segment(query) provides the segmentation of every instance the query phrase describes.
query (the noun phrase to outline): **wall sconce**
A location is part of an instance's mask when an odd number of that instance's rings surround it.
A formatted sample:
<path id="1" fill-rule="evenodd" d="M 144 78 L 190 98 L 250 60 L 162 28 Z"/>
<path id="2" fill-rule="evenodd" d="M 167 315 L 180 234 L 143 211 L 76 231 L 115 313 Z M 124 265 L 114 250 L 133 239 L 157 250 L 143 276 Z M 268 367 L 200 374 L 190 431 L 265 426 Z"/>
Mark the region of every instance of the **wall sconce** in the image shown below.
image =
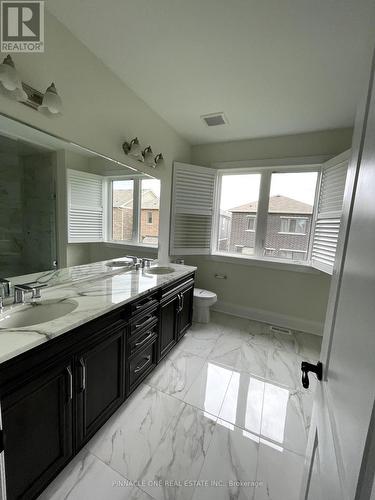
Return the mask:
<path id="1" fill-rule="evenodd" d="M 56 115 L 61 113 L 62 103 L 60 96 L 58 95 L 54 82 L 49 86 L 44 94 L 23 82 L 17 72 L 13 61 L 10 55 L 8 55 L 0 66 L 0 82 L 6 91 L 7 95 L 32 108 L 48 114 Z"/>
<path id="2" fill-rule="evenodd" d="M 143 152 L 144 161 L 147 166 L 154 168 L 156 167 L 157 163 L 163 159 L 163 157 L 161 153 L 155 156 L 152 150 L 151 146 L 147 146 Z"/>
<path id="3" fill-rule="evenodd" d="M 122 146 L 125 153 L 127 155 L 139 161 L 143 162 L 144 158 L 142 153 L 142 149 L 140 145 L 137 137 L 133 139 L 129 143 L 125 141 Z"/>

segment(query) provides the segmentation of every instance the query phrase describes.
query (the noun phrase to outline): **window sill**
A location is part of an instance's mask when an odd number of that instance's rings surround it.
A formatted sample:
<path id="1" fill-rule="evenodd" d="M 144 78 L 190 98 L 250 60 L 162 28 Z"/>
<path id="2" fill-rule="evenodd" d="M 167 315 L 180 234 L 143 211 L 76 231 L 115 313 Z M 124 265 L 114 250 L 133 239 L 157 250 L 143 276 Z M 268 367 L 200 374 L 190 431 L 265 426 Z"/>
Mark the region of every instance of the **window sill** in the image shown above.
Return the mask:
<path id="1" fill-rule="evenodd" d="M 156 253 L 157 253 L 158 249 L 158 246 L 138 243 L 133 242 L 129 241 L 129 242 L 128 242 L 107 241 L 103 242 L 106 247 L 118 248 L 122 247 L 132 249 L 132 248 L 137 249 L 148 249 Z"/>
<path id="2" fill-rule="evenodd" d="M 321 271 L 313 268 L 309 262 L 293 261 L 278 259 L 255 257 L 249 257 L 239 256 L 232 254 L 213 253 L 210 255 L 205 256 L 205 259 L 221 262 L 225 262 L 233 264 L 255 266 L 288 271 L 300 272 L 310 274 L 321 274 Z"/>
<path id="3" fill-rule="evenodd" d="M 289 232 L 283 232 L 279 231 L 278 234 L 286 235 L 301 236 L 305 236 L 308 234 L 306 233 Z"/>

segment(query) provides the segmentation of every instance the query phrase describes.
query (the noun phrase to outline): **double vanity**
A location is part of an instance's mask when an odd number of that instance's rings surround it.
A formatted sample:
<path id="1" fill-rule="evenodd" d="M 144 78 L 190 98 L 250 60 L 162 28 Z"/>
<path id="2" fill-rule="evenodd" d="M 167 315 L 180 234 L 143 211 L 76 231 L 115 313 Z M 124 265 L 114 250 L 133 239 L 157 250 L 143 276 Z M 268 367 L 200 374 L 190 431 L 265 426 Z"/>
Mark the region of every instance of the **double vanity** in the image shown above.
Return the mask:
<path id="1" fill-rule="evenodd" d="M 1 446 L 4 461 L 7 499 L 33 499 L 40 493 L 146 377 L 182 337 L 191 324 L 195 268 L 181 265 L 140 267 L 130 264 L 125 258 L 42 273 L 22 278 L 21 282 L 32 282 L 48 286 L 34 292 L 26 289 L 25 304 L 6 305 L 0 315 L 0 394 L 2 423 Z"/>

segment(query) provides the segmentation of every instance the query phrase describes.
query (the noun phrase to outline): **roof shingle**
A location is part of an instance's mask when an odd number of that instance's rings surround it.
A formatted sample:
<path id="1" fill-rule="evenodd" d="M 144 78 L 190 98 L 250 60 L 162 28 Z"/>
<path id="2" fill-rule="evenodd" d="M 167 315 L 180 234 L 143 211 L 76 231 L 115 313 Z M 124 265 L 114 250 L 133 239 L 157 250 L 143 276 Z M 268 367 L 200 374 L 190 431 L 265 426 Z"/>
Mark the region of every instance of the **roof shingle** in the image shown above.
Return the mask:
<path id="1" fill-rule="evenodd" d="M 133 205 L 133 190 L 129 189 L 113 189 L 113 206 L 115 207 L 132 209 Z M 142 209 L 159 209 L 159 197 L 150 189 L 143 189 L 142 192 Z"/>
<path id="2" fill-rule="evenodd" d="M 269 202 L 269 213 L 278 213 L 301 214 L 312 214 L 313 210 L 312 206 L 306 203 L 287 197 L 279 195 L 270 197 Z M 238 206 L 228 210 L 230 212 L 243 212 L 256 213 L 258 206 L 258 201 L 254 201 L 249 203 Z"/>

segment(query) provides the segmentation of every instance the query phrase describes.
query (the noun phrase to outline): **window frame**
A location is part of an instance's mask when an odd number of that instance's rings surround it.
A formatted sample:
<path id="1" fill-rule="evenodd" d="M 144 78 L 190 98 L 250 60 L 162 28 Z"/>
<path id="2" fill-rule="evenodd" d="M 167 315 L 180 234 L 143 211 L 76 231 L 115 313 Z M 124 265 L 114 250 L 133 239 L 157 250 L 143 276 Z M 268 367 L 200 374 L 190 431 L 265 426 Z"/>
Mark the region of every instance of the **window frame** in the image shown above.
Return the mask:
<path id="1" fill-rule="evenodd" d="M 254 232 L 255 234 L 256 228 L 256 220 L 257 216 L 255 215 L 248 215 L 246 216 L 247 224 L 247 228 L 244 230 L 248 232 Z M 253 229 L 248 228 L 250 220 L 251 221 L 253 222 Z"/>
<path id="2" fill-rule="evenodd" d="M 305 229 L 305 231 L 306 231 L 308 222 L 308 218 L 307 217 L 291 216 L 280 216 L 281 222 L 287 220 L 289 221 L 288 225 L 289 227 L 289 231 L 281 231 L 283 230 L 278 231 L 278 234 L 295 235 L 307 236 L 307 232 L 300 232 L 294 231 L 290 231 L 290 221 L 295 220 L 302 220 L 306 222 Z M 280 225 L 280 230 L 282 227 L 282 222 Z"/>
<path id="3" fill-rule="evenodd" d="M 148 175 L 138 175 L 109 176 L 105 178 L 107 195 L 106 212 L 107 212 L 106 217 L 107 225 L 106 223 L 105 244 L 121 245 L 127 247 L 142 247 L 156 249 L 158 248 L 158 244 L 149 244 L 140 242 L 141 216 L 141 188 L 142 180 L 146 180 L 151 178 Z M 116 240 L 112 239 L 113 229 L 113 190 L 112 185 L 114 181 L 120 181 L 123 180 L 133 180 L 133 216 L 132 239 L 126 240 Z"/>
<path id="4" fill-rule="evenodd" d="M 312 234 L 314 230 L 317 210 L 317 204 L 319 196 L 322 168 L 322 161 L 312 163 L 289 165 L 262 166 L 231 168 L 218 168 L 217 173 L 214 209 L 211 237 L 211 241 L 210 254 L 217 257 L 222 257 L 252 261 L 277 263 L 284 265 L 311 267 Z M 307 172 L 317 172 L 317 176 L 309 236 L 309 240 L 306 260 L 270 257 L 263 254 L 263 250 L 266 237 L 269 200 L 271 184 L 271 178 L 273 173 L 304 173 Z M 217 250 L 217 246 L 219 230 L 219 215 L 222 184 L 222 177 L 226 175 L 243 175 L 246 174 L 261 174 L 258 202 L 258 206 L 255 225 L 255 236 L 254 255 L 250 255 L 235 253 L 221 252 Z M 290 233 L 294 235 L 305 235 L 308 233 Z"/>
<path id="5" fill-rule="evenodd" d="M 153 222 L 153 212 L 152 210 L 148 210 L 147 213 L 147 218 L 146 222 L 147 224 L 151 224 L 152 226 Z"/>

